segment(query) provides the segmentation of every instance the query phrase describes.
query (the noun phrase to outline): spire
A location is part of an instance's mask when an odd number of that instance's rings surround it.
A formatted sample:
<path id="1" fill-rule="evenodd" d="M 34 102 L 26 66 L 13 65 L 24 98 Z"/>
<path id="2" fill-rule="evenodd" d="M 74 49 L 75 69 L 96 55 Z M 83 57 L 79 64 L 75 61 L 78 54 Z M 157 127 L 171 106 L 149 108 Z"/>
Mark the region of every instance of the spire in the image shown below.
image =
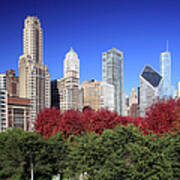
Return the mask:
<path id="1" fill-rule="evenodd" d="M 71 52 L 75 52 L 73 48 L 71 46 L 70 51 Z"/>
<path id="2" fill-rule="evenodd" d="M 168 39 L 166 42 L 166 52 L 168 52 Z"/>

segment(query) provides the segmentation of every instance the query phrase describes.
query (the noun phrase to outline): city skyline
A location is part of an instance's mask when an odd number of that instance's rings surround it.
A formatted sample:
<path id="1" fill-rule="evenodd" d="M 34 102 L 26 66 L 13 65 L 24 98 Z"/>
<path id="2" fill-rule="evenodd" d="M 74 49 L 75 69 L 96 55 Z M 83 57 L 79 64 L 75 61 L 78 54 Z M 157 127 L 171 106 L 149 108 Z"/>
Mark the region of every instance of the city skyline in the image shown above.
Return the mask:
<path id="1" fill-rule="evenodd" d="M 124 56 L 124 89 L 128 96 L 132 88 L 137 88 L 139 85 L 139 76 L 143 68 L 147 63 L 160 72 L 160 53 L 166 50 L 166 40 L 169 40 L 169 50 L 172 56 L 172 85 L 176 88 L 179 80 L 178 67 L 180 67 L 180 63 L 178 60 L 180 57 L 180 53 L 179 49 L 180 39 L 178 35 L 180 30 L 180 26 L 178 22 L 180 4 L 177 0 L 172 2 L 166 1 L 145 1 L 141 0 L 137 1 L 91 1 L 85 0 L 83 1 L 77 0 L 76 3 L 70 0 L 59 2 L 55 0 L 51 1 L 45 0 L 45 1 L 37 0 L 36 4 L 37 16 L 40 20 L 44 31 L 43 54 L 43 61 L 49 68 L 51 80 L 63 77 L 63 65 L 64 55 L 68 52 L 71 45 L 79 55 L 80 63 L 80 82 L 91 79 L 102 80 L 102 63 L 101 61 L 102 53 L 114 48 L 123 52 Z M 18 58 L 21 53 L 23 48 L 22 37 L 23 21 L 29 15 L 34 15 L 34 8 L 33 1 L 27 0 L 25 3 L 19 0 L 9 1 L 2 0 L 0 10 L 0 18 L 3 25 L 0 36 L 2 44 L 0 44 L 1 54 L 0 72 L 4 72 L 8 69 L 14 69 L 18 73 Z"/>

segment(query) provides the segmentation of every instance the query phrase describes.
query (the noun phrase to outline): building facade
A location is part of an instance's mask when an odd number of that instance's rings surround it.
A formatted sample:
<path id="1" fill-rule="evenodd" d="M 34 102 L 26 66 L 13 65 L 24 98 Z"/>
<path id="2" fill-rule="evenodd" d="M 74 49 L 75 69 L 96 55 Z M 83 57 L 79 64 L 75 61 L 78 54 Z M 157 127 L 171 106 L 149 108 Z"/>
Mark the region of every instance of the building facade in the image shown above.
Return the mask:
<path id="1" fill-rule="evenodd" d="M 8 94 L 6 88 L 6 75 L 1 73 L 0 74 L 0 132 L 5 131 L 7 128 L 7 111 L 8 113 L 7 108 L 7 100 Z"/>
<path id="2" fill-rule="evenodd" d="M 7 128 L 20 128 L 24 130 L 25 131 L 31 131 L 31 108 L 30 101 L 31 100 L 17 97 L 8 97 L 8 123 Z"/>
<path id="3" fill-rule="evenodd" d="M 126 103 L 126 108 L 127 106 L 126 111 L 127 112 L 126 116 L 136 117 L 139 116 L 139 110 L 138 99 L 135 88 L 132 88 L 128 99 L 128 103 Z"/>
<path id="4" fill-rule="evenodd" d="M 7 127 L 8 123 L 7 125 L 8 110 L 7 102 L 8 100 L 8 94 L 6 90 L 4 89 L 0 89 L 0 132 L 6 131 Z"/>
<path id="5" fill-rule="evenodd" d="M 103 81 L 114 86 L 115 90 L 115 96 L 114 94 L 115 100 L 115 110 L 116 110 L 118 114 L 122 115 L 123 113 L 123 75 L 123 53 L 120 51 L 114 48 L 102 54 L 102 77 Z"/>
<path id="6" fill-rule="evenodd" d="M 24 24 L 23 37 L 23 41 L 24 53 L 21 57 L 20 55 L 19 64 L 19 94 L 21 98 L 25 98 L 30 99 L 31 108 L 31 121 L 34 122 L 38 113 L 43 109 L 47 107 L 50 107 L 50 77 L 47 66 L 43 64 L 42 53 L 42 30 L 39 19 L 36 17 L 32 17 L 28 16 L 25 20 Z"/>
<path id="7" fill-rule="evenodd" d="M 138 104 L 138 100 L 135 88 L 132 88 L 131 91 L 129 98 L 129 106 L 131 106 L 133 104 Z"/>
<path id="8" fill-rule="evenodd" d="M 161 53 L 160 56 L 160 72 L 163 79 L 162 82 L 162 92 L 161 97 L 166 97 L 164 98 L 172 97 L 173 95 L 173 88 L 171 84 L 171 54 L 168 50 L 168 48 L 166 51 Z"/>
<path id="9" fill-rule="evenodd" d="M 132 104 L 129 109 L 129 116 L 134 117 L 138 117 L 139 115 L 139 105 L 137 104 Z"/>
<path id="10" fill-rule="evenodd" d="M 51 83 L 51 107 L 56 107 L 58 110 L 60 107 L 60 100 L 58 86 L 58 81 L 56 80 L 52 80 Z"/>
<path id="11" fill-rule="evenodd" d="M 15 70 L 9 69 L 6 71 L 6 89 L 8 92 L 8 96 L 14 96 L 18 97 L 19 95 L 19 79 L 16 75 L 16 74 Z"/>
<path id="12" fill-rule="evenodd" d="M 102 81 L 90 80 L 92 81 L 84 81 L 81 85 L 81 86 L 83 90 L 83 107 L 89 106 L 93 109 L 97 111 L 98 110 L 102 108 L 106 108 L 110 110 L 110 111 L 114 111 L 115 110 L 114 99 L 114 86 L 110 84 L 108 84 Z"/>
<path id="13" fill-rule="evenodd" d="M 6 89 L 6 74 L 0 73 L 0 89 Z"/>
<path id="14" fill-rule="evenodd" d="M 140 110 L 139 112 L 141 117 L 145 116 L 146 109 L 151 105 L 156 98 L 160 96 L 160 94 L 162 91 L 162 76 L 151 67 L 152 66 L 146 65 L 144 68 L 144 69 L 140 75 Z"/>

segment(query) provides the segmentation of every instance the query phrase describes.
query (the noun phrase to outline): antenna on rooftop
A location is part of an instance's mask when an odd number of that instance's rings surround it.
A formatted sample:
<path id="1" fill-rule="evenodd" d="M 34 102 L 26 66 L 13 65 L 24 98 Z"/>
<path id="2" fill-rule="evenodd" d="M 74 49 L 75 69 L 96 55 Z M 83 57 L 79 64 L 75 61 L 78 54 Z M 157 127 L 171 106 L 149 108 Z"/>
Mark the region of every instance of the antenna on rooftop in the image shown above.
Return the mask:
<path id="1" fill-rule="evenodd" d="M 33 11 L 34 15 L 35 17 L 37 13 L 37 4 L 36 0 L 33 0 L 33 9 L 34 13 Z"/>
<path id="2" fill-rule="evenodd" d="M 166 50 L 168 53 L 168 39 L 166 42 Z"/>

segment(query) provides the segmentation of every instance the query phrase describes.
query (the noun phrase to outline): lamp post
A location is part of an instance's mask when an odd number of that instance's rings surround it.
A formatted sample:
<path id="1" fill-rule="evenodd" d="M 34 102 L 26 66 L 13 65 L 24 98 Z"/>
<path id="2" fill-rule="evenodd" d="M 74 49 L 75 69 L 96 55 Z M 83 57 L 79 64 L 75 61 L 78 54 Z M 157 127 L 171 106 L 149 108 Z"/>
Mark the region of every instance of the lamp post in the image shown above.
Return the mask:
<path id="1" fill-rule="evenodd" d="M 33 152 L 31 152 L 31 180 L 34 180 L 34 170 L 33 157 Z"/>

